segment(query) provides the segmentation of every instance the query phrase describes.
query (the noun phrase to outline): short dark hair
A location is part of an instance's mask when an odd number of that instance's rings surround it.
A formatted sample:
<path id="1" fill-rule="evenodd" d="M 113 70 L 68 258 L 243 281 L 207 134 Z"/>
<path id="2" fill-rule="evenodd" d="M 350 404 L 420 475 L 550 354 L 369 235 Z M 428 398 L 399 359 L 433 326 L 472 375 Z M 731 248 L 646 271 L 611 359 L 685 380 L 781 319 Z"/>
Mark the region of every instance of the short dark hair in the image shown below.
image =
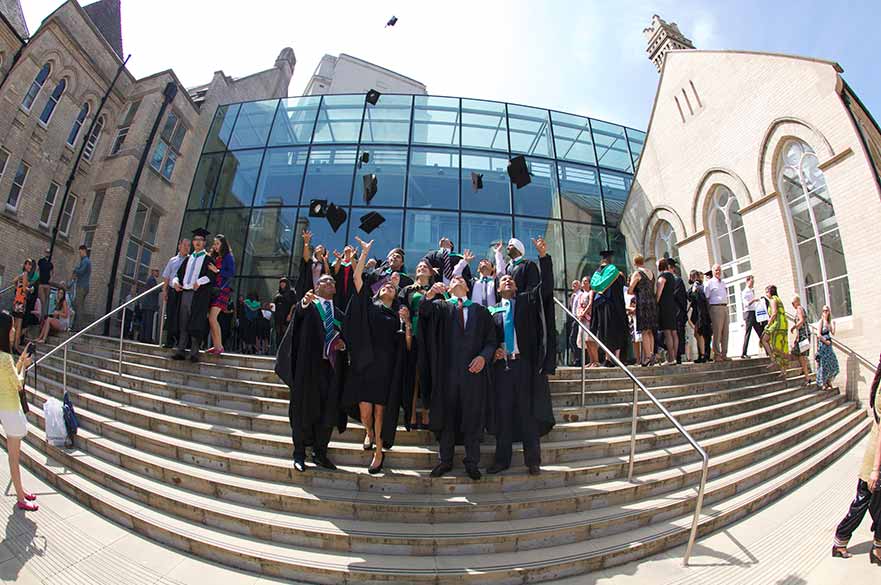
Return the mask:
<path id="1" fill-rule="evenodd" d="M 778 290 L 776 286 L 777 285 L 770 285 L 766 288 L 768 288 L 768 290 L 772 296 L 777 296 L 778 294 Z"/>
<path id="2" fill-rule="evenodd" d="M 13 319 L 9 313 L 5 310 L 0 313 L 0 351 L 7 353 L 12 353 L 10 345 L 10 331 L 13 325 Z"/>
<path id="3" fill-rule="evenodd" d="M 663 258 L 659 260 L 658 265 L 658 270 L 661 271 L 666 271 L 668 268 L 668 264 L 667 260 Z"/>

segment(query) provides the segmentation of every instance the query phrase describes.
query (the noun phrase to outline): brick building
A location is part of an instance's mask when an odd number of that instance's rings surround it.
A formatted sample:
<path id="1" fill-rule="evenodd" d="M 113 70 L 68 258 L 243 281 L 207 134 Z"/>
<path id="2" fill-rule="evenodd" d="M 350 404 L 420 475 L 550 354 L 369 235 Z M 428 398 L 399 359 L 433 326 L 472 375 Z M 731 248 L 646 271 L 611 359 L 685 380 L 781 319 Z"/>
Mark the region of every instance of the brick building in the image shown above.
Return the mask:
<path id="1" fill-rule="evenodd" d="M 18 0 L 0 1 L 0 237 L 0 277 L 5 287 L 20 270 L 24 257 L 39 258 L 50 245 L 56 227 L 53 282 L 67 281 L 78 258 L 76 249 L 82 242 L 92 249 L 93 272 L 91 290 L 84 310 L 86 320 L 104 313 L 108 292 L 113 291 L 114 302 L 132 287 L 143 283 L 151 266 L 161 267 L 174 252 L 184 208 L 198 157 L 218 104 L 286 96 L 296 60 L 292 48 L 282 49 L 272 67 L 236 80 L 217 70 L 208 84 L 186 90 L 171 69 L 137 80 L 124 65 L 120 0 L 102 0 L 87 6 L 68 0 L 46 17 L 33 35 L 28 32 Z M 109 278 L 118 240 L 122 239 L 116 280 L 111 285 Z M 139 180 L 134 184 L 143 154 L 145 158 Z M 127 205 L 130 209 L 128 218 L 123 218 Z M 148 140 L 155 124 L 154 140 Z"/>

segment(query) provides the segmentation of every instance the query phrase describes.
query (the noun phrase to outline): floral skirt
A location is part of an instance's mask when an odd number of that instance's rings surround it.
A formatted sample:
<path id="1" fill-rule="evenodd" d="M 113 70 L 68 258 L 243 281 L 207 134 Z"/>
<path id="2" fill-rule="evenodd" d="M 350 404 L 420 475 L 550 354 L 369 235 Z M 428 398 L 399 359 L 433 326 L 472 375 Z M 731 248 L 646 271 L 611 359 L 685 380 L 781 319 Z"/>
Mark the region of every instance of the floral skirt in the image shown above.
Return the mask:
<path id="1" fill-rule="evenodd" d="M 818 363 L 818 367 L 816 379 L 817 386 L 821 388 L 830 383 L 839 374 L 839 366 L 837 358 L 833 349 L 831 346 L 818 342 L 818 347 L 816 356 Z"/>

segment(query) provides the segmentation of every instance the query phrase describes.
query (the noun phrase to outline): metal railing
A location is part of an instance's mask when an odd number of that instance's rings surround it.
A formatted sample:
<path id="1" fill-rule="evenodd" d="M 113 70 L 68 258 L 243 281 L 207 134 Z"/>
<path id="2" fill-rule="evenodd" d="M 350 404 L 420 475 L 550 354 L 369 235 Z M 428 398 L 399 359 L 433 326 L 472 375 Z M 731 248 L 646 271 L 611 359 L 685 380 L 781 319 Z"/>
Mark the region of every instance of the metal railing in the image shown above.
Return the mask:
<path id="1" fill-rule="evenodd" d="M 125 330 L 124 325 L 124 313 L 129 305 L 133 304 L 150 294 L 160 290 L 164 283 L 160 283 L 120 305 L 115 309 L 94 321 L 90 324 L 79 331 L 75 333 L 40 357 L 27 368 L 30 369 L 34 367 L 58 352 L 63 350 L 63 362 L 62 381 L 63 389 L 66 393 L 67 387 L 67 367 L 68 347 L 75 340 L 87 333 L 91 329 L 109 319 L 121 311 L 123 312 L 123 325 L 120 326 L 119 343 L 119 351 L 118 374 L 122 374 L 123 335 Z"/>
<path id="2" fill-rule="evenodd" d="M 0 296 L 9 290 L 13 289 L 15 286 L 15 284 L 13 283 L 1 289 L 0 290 Z"/>
<path id="3" fill-rule="evenodd" d="M 693 519 L 687 546 L 683 560 L 683 564 L 687 566 L 695 543 L 708 475 L 709 457 L 707 453 L 683 426 L 615 355 L 613 351 L 607 348 L 596 335 L 591 332 L 559 299 L 553 298 L 554 302 L 562 308 L 566 315 L 572 318 L 585 334 L 591 338 L 606 355 L 606 359 L 614 363 L 631 381 L 633 385 L 632 413 L 630 450 L 628 468 L 628 481 L 633 481 L 636 444 L 636 436 L 638 416 L 639 391 L 643 392 L 661 413 L 686 440 L 699 455 L 702 460 L 702 467 L 701 476 Z M 582 359 L 581 371 L 582 395 L 580 404 L 585 405 L 585 373 L 586 365 Z"/>

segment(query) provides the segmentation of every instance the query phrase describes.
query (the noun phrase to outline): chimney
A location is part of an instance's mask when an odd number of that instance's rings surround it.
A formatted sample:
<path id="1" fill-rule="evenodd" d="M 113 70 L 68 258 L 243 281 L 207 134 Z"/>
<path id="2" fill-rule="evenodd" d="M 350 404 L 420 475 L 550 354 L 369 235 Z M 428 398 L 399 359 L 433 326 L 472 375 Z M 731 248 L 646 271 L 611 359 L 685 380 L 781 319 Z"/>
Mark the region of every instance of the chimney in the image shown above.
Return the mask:
<path id="1" fill-rule="evenodd" d="M 649 58 L 655 65 L 660 73 L 667 51 L 676 50 L 695 49 L 693 43 L 681 33 L 676 23 L 668 23 L 657 15 L 653 15 L 651 25 L 642 31 L 648 43 L 646 50 Z"/>

